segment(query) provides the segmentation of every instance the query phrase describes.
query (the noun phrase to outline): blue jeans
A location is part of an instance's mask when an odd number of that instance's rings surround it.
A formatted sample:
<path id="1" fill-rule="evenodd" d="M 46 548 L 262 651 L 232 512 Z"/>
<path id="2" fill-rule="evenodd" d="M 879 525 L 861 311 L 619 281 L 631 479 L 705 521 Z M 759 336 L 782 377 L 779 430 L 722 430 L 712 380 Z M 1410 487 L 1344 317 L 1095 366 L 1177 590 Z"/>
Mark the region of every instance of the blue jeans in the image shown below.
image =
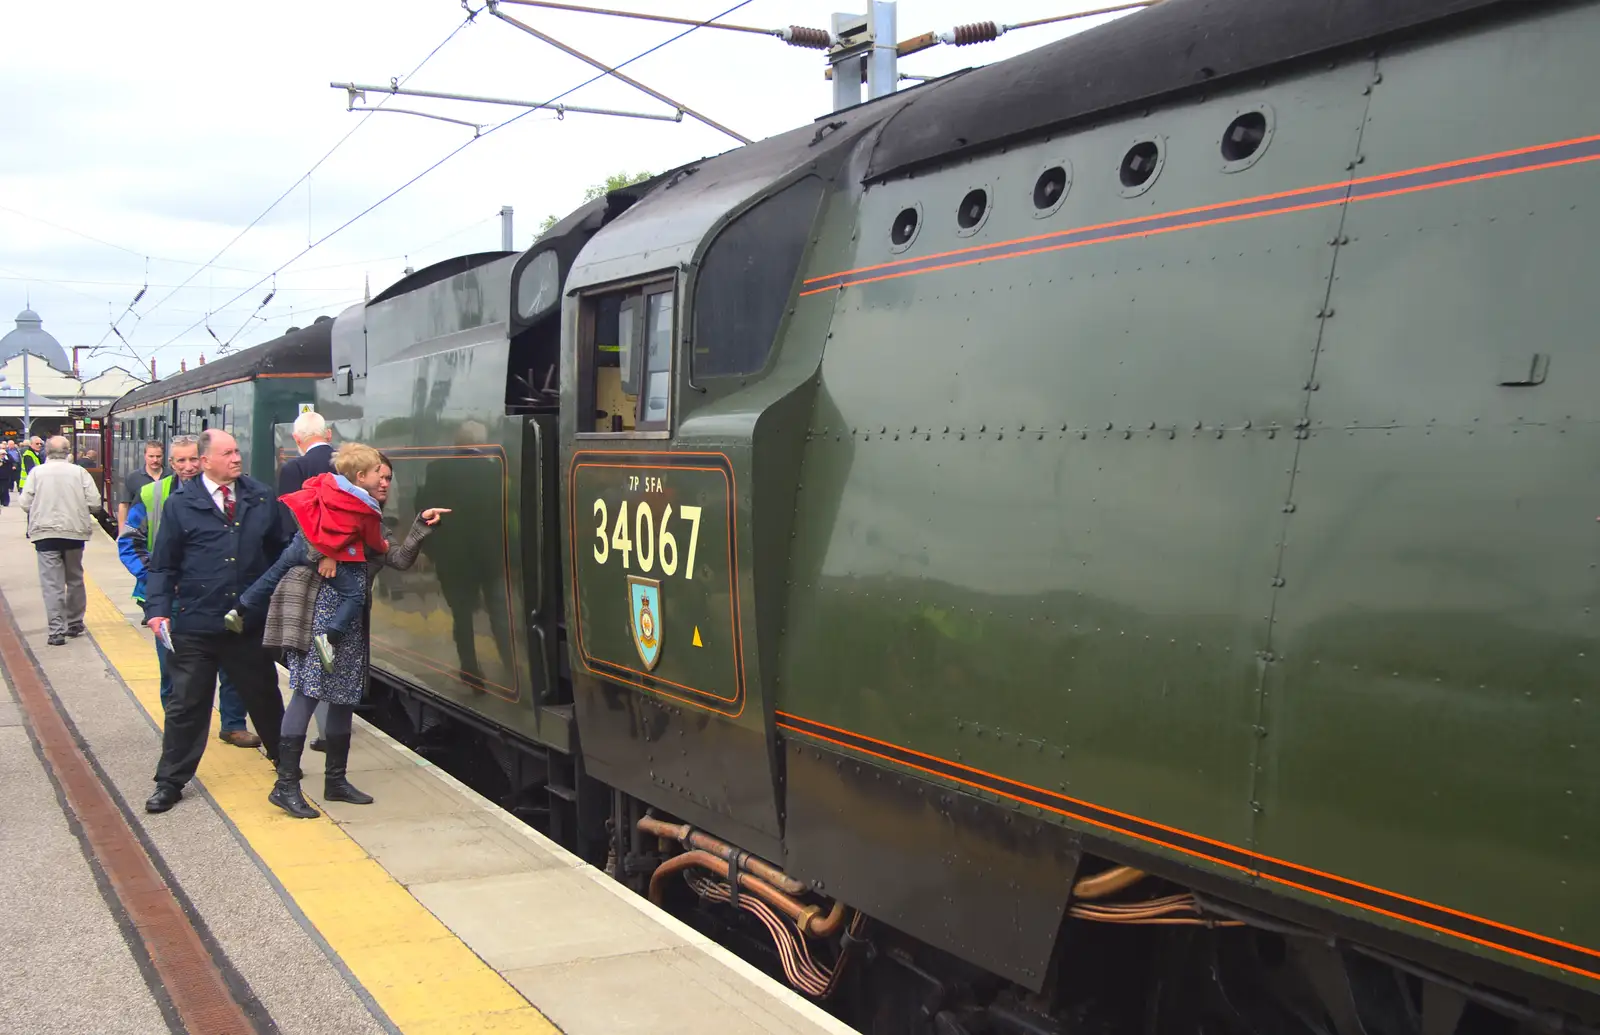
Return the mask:
<path id="1" fill-rule="evenodd" d="M 251 613 L 265 614 L 274 590 L 292 568 L 300 566 L 316 567 L 324 556 L 312 547 L 302 533 L 298 533 L 271 568 L 239 596 L 238 609 L 242 615 Z M 335 613 L 325 629 L 335 640 L 360 622 L 365 603 L 365 588 L 358 574 L 358 568 L 366 562 L 340 562 L 330 582 L 340 601 Z"/>
<path id="2" fill-rule="evenodd" d="M 226 673 L 222 672 L 219 676 L 218 707 L 222 732 L 246 730 L 246 709 Z M 159 673 L 159 695 L 164 713 L 169 709 L 172 693 L 172 683 L 169 667 L 170 653 L 159 640 L 156 644 Z"/>

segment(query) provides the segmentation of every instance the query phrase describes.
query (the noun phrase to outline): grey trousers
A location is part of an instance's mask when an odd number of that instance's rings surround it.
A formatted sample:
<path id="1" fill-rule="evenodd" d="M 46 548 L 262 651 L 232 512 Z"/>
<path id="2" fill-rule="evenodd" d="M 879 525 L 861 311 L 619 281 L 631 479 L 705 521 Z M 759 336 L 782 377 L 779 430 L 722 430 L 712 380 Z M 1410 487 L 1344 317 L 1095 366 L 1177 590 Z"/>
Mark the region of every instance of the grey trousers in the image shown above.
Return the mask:
<path id="1" fill-rule="evenodd" d="M 42 595 L 48 620 L 49 635 L 66 635 L 70 629 L 78 629 L 83 626 L 86 606 L 86 596 L 81 549 L 62 551 L 41 551 L 36 554 Z"/>

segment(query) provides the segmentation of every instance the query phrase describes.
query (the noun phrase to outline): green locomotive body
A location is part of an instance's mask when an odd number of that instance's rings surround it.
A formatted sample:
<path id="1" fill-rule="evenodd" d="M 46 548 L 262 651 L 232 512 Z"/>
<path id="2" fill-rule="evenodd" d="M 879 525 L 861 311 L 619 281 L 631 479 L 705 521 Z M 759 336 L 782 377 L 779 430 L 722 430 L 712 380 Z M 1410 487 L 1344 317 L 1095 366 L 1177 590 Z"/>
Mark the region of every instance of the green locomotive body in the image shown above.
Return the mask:
<path id="1" fill-rule="evenodd" d="M 1162 63 L 1218 9 L 1171 3 L 1036 53 L 837 115 L 676 175 L 594 238 L 568 280 L 563 427 L 576 702 L 589 772 L 751 850 L 904 932 L 1036 990 L 1046 985 L 1080 866 L 1120 861 L 1321 929 L 1393 932 L 1397 953 L 1484 979 L 1511 967 L 1592 995 L 1600 978 L 1600 716 L 1596 716 L 1594 408 L 1585 391 L 1600 361 L 1584 336 L 1599 145 L 1589 110 L 1600 12 L 1585 4 L 1385 14 L 1308 26 L 1311 4 L 1247 5 L 1268 58 L 1149 100 L 1127 82 L 1097 83 L 1116 53 L 1158 86 L 1179 73 Z M 621 302 L 625 408 L 591 423 L 592 400 L 607 397 L 605 304 Z M 672 507 L 677 546 L 698 530 L 699 569 L 673 574 L 651 558 Z M 671 391 L 651 398 L 658 357 L 669 357 Z M 641 595 L 660 647 L 641 645 Z"/>
<path id="2" fill-rule="evenodd" d="M 553 423 L 547 432 L 550 454 L 542 459 L 538 420 L 506 405 L 507 372 L 517 352 L 509 336 L 510 272 L 518 258 L 512 253 L 481 253 L 439 263 L 402 280 L 366 305 L 352 307 L 337 317 L 332 338 L 333 381 L 323 384 L 318 409 L 334 425 L 339 440 L 365 441 L 382 449 L 395 463 L 391 506 L 403 520 L 432 505 L 452 508 L 452 519 L 427 541 L 423 563 L 408 572 L 392 572 L 377 589 L 371 632 L 374 663 L 388 674 L 490 722 L 567 753 L 573 749 L 569 713 L 547 711 L 555 676 L 554 642 L 548 648 L 528 636 L 540 623 L 527 617 L 541 586 L 540 557 L 527 546 L 539 542 L 538 497 L 554 459 Z M 280 450 L 290 446 L 286 428 L 279 431 Z M 548 624 L 553 642 L 557 623 L 552 609 Z"/>
<path id="3" fill-rule="evenodd" d="M 1600 357 L 1585 335 L 1600 156 L 1592 109 L 1600 4 L 1167 0 L 1158 6 L 1012 60 L 922 85 L 596 199 L 552 228 L 527 252 L 468 255 L 414 274 L 333 322 L 331 370 L 315 402 L 343 438 L 373 442 L 395 460 L 394 518 L 452 507 L 417 568 L 378 580 L 371 632 L 375 665 L 422 737 L 439 711 L 474 726 L 504 798 L 590 860 L 715 929 L 738 928 L 723 900 L 763 858 L 781 871 L 755 896 L 794 904 L 792 936 L 815 947 L 812 971 L 783 956 L 782 973 L 868 1032 L 1447 1032 L 1573 1030 L 1600 1017 L 1600 730 L 1596 706 L 1596 404 L 1585 396 Z"/>

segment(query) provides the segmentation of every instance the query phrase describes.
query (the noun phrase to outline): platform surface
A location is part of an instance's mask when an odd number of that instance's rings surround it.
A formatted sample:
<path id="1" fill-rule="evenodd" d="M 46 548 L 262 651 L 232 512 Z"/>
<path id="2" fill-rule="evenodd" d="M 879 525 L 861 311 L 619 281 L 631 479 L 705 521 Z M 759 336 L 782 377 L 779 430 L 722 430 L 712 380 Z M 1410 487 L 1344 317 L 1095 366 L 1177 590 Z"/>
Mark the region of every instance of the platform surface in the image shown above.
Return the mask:
<path id="1" fill-rule="evenodd" d="M 351 781 L 378 800 L 368 807 L 320 801 L 322 755 L 306 752 L 304 791 L 324 818 L 296 821 L 265 801 L 275 774 L 261 753 L 210 739 L 197 776 L 176 808 L 160 816 L 143 813 L 160 747 L 160 709 L 154 649 L 109 536 L 97 536 L 86 549 L 88 635 L 48 647 L 34 555 L 18 507 L 0 508 L 0 648 L 14 642 L 0 699 L 0 858 L 0 940 L 10 956 L 0 983 L 0 1033 L 197 1031 L 190 997 L 161 972 L 172 963 L 154 926 L 141 926 L 139 905 L 180 907 L 212 967 L 250 1031 L 313 1033 L 564 1032 L 573 1035 L 697 1032 L 848 1035 L 850 1028 L 567 852 L 358 718 L 349 765 Z M 160 876 L 138 901 L 129 898 L 127 868 L 135 863 Z M 102 788 L 109 806 L 100 815 L 81 803 L 91 784 Z M 135 847 L 133 860 L 103 847 L 114 834 Z"/>

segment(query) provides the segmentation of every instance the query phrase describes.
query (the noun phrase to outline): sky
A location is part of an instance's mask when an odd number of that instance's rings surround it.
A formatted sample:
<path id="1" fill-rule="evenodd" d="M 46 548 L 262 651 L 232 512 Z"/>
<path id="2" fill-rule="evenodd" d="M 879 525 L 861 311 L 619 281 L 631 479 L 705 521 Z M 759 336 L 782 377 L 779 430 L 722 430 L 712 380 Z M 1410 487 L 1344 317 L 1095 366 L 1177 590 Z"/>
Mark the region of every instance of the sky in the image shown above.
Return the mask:
<path id="1" fill-rule="evenodd" d="M 72 5 L 7 3 L 0 9 L 0 296 L 0 334 L 28 303 L 66 348 L 78 347 L 85 377 L 113 365 L 166 375 L 228 345 L 247 348 L 362 300 L 368 283 L 374 296 L 412 268 L 501 245 L 500 207 L 514 207 L 514 247 L 530 246 L 544 217 L 577 208 L 587 187 L 616 172 L 658 171 L 738 146 L 738 141 L 687 117 L 680 123 L 536 110 L 492 133 L 408 114 L 352 114 L 335 82 L 383 84 L 416 71 L 406 87 L 545 102 L 586 82 L 597 70 L 481 10 L 469 23 L 459 0 L 385 0 L 381 4 L 296 0 L 258 6 L 200 0 L 80 0 Z M 782 132 L 828 113 L 832 97 L 823 52 L 790 47 L 774 37 L 701 28 L 627 66 L 628 75 L 754 140 Z M 688 28 L 503 3 L 499 10 L 611 65 L 620 64 Z M 1102 6 L 1107 0 L 901 0 L 897 9 L 899 39 L 984 18 L 1007 24 Z M 1099 16 L 1005 33 L 998 41 L 967 47 L 940 46 L 900 60 L 901 73 L 936 75 L 1005 59 L 1110 19 Z M 795 24 L 826 28 L 845 0 L 750 0 L 720 20 L 763 28 Z M 607 76 L 561 99 L 575 105 L 671 115 L 671 107 Z M 371 93 L 365 103 L 428 112 L 490 126 L 524 109 Z M 738 0 L 592 0 L 592 5 L 703 19 L 721 14 Z M 365 215 L 359 214 L 464 144 L 464 149 Z"/>

